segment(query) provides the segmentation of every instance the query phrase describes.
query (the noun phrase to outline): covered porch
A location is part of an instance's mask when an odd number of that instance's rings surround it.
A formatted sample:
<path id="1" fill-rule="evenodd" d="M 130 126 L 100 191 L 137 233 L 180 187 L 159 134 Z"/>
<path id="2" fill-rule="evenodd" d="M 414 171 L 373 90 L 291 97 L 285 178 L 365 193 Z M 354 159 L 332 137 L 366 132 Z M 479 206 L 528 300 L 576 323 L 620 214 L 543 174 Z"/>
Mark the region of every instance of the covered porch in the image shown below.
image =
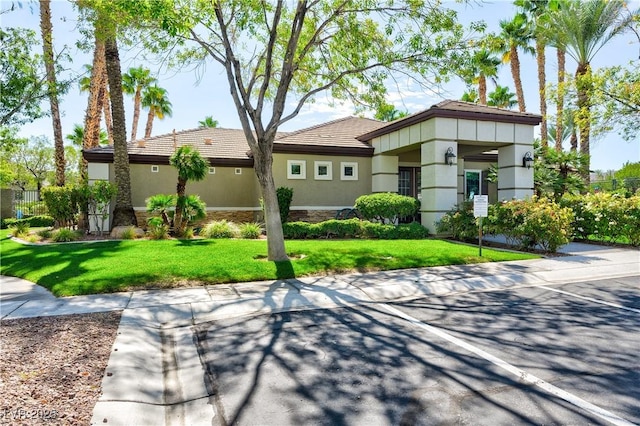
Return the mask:
<path id="1" fill-rule="evenodd" d="M 533 156 L 534 127 L 542 121 L 539 115 L 523 113 L 456 101 L 444 101 L 424 111 L 393 122 L 382 128 L 359 137 L 363 141 L 370 143 L 375 149 L 372 161 L 372 192 L 393 192 L 416 197 L 421 201 L 421 224 L 435 234 L 435 223 L 448 211 L 457 204 L 475 195 L 489 195 L 490 202 L 515 198 L 520 199 L 533 196 L 533 166 L 524 159 Z M 487 183 L 487 172 L 492 163 L 497 165 L 497 184 Z"/>

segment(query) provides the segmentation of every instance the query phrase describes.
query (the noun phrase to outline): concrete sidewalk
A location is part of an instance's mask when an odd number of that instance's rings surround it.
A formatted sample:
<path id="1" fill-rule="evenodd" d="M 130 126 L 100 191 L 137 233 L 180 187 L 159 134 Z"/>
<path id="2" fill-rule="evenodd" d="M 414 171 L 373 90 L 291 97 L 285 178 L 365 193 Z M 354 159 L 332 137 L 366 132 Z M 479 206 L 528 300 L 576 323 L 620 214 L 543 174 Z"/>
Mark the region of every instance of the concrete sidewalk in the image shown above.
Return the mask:
<path id="1" fill-rule="evenodd" d="M 39 286 L 15 278 L 0 277 L 0 316 L 3 320 L 39 316 L 123 310 L 120 327 L 102 384 L 102 395 L 94 410 L 92 424 L 167 424 L 200 424 L 203 418 L 210 423 L 215 414 L 204 379 L 204 373 L 190 327 L 210 320 L 291 310 L 311 309 L 390 301 L 470 291 L 483 291 L 523 286 L 550 285 L 576 281 L 633 276 L 640 276 L 640 250 L 571 243 L 562 249 L 567 256 L 512 262 L 411 269 L 405 270 L 294 279 L 276 281 L 230 284 L 167 290 L 151 290 L 103 295 L 81 296 L 58 299 Z"/>

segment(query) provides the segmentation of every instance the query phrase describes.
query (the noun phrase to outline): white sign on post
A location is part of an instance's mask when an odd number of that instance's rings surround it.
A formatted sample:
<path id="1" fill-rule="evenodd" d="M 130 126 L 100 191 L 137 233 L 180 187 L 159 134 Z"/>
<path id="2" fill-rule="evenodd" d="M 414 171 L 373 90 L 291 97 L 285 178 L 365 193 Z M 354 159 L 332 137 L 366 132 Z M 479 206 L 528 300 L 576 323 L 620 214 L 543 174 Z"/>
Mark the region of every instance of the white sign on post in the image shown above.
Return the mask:
<path id="1" fill-rule="evenodd" d="M 474 206 L 473 204 L 474 210 L 474 217 L 488 217 L 488 195 L 475 195 L 473 198 Z"/>

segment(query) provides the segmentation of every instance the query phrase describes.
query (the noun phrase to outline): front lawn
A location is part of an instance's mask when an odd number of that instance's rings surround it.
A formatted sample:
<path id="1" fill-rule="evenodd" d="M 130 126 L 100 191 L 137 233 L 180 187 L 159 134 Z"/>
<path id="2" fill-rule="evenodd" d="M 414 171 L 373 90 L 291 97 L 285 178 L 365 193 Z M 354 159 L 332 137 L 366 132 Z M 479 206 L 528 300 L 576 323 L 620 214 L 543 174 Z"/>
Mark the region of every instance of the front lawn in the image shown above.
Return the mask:
<path id="1" fill-rule="evenodd" d="M 266 261 L 267 248 L 265 240 L 131 240 L 42 245 L 23 245 L 10 240 L 7 230 L 0 232 L 1 274 L 19 277 L 35 282 L 49 289 L 57 296 L 64 296 L 113 292 L 145 287 L 182 285 L 187 281 L 207 284 L 277 279 L 321 274 L 411 268 L 418 267 L 529 259 L 538 257 L 530 254 L 483 249 L 483 257 L 478 257 L 477 247 L 436 240 L 303 240 L 286 241 L 286 247 L 293 260 L 279 263 Z"/>

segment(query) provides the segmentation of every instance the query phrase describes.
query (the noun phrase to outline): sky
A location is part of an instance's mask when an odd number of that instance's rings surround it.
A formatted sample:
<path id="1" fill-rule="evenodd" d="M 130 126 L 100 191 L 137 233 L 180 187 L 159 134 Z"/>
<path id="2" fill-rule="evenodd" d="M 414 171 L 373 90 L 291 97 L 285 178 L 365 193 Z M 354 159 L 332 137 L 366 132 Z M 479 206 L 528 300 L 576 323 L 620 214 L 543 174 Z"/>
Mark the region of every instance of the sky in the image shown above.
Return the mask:
<path id="1" fill-rule="evenodd" d="M 162 120 L 154 120 L 153 136 L 198 127 L 198 121 L 209 115 L 219 122 L 219 127 L 240 128 L 239 120 L 221 67 L 211 64 L 198 71 L 164 71 L 158 75 L 158 85 L 166 89 L 173 108 L 173 115 Z M 77 74 L 83 72 L 83 65 L 92 63 L 91 53 L 82 52 L 74 45 L 81 36 L 77 28 L 77 16 L 71 4 L 64 0 L 51 0 L 54 45 L 57 52 L 65 48 L 72 58 L 70 71 Z M 614 132 L 591 142 L 591 166 L 593 170 L 617 170 L 626 162 L 640 162 L 640 140 L 625 141 Z M 462 81 L 455 79 L 440 93 L 423 91 L 401 84 L 389 92 L 388 101 L 398 109 L 414 113 L 425 109 L 445 99 L 459 99 L 466 88 Z M 511 1 L 496 0 L 463 4 L 445 1 L 444 6 L 459 11 L 459 21 L 464 24 L 484 19 L 488 26 L 488 31 L 499 32 L 499 19 L 509 19 L 516 13 Z M 306 104 L 297 117 L 280 128 L 285 131 L 295 130 L 354 114 L 354 108 L 347 104 L 331 106 L 328 98 L 321 94 L 314 103 Z M 593 68 L 617 65 L 629 66 L 630 61 L 635 61 L 633 66 L 639 66 L 640 40 L 630 31 L 614 39 L 599 52 L 592 63 Z M 76 84 L 61 100 L 63 135 L 71 134 L 74 124 L 82 124 L 87 103 L 87 94 L 80 94 Z M 521 54 L 521 69 L 527 112 L 539 113 L 538 87 L 536 62 L 534 56 Z M 0 25 L 32 28 L 39 32 L 39 13 L 37 3 L 22 1 L 22 8 L 0 15 Z M 44 135 L 53 140 L 51 118 L 43 118 L 21 127 L 19 135 L 24 137 Z M 132 67 L 142 65 L 155 71 L 157 65 L 143 62 L 137 53 L 122 48 L 120 52 L 123 72 Z M 554 49 L 548 48 L 547 53 L 547 80 L 554 83 L 557 72 Z M 501 66 L 498 83 L 515 91 L 509 65 Z M 127 132 L 129 136 L 133 106 L 132 97 L 125 97 Z M 146 112 L 142 110 L 138 136 L 142 136 L 146 119 Z M 566 70 L 572 72 L 576 69 L 576 64 L 567 56 Z M 12 0 L 0 0 L 0 10 L 10 7 Z M 628 2 L 631 9 L 640 9 L 640 0 Z M 549 104 L 550 113 L 556 106 Z M 489 82 L 489 91 L 493 90 L 493 84 Z"/>

